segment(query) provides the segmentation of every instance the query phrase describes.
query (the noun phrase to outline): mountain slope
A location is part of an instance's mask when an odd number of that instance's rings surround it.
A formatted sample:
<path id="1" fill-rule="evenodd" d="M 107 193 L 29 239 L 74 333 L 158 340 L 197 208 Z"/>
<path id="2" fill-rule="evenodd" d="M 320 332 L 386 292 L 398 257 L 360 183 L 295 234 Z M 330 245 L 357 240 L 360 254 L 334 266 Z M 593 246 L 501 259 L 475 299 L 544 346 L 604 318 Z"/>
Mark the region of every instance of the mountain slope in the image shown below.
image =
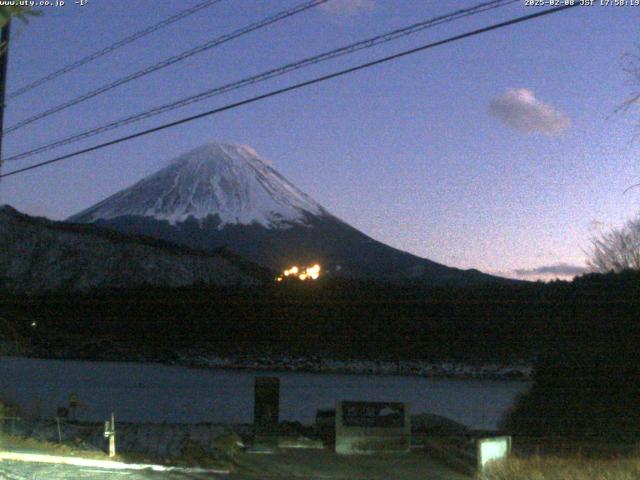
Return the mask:
<path id="1" fill-rule="evenodd" d="M 225 247 L 254 262 L 280 271 L 294 264 L 320 263 L 325 273 L 350 277 L 400 280 L 415 279 L 432 284 L 470 284 L 504 280 L 473 270 L 465 271 L 448 267 L 398 250 L 374 240 L 334 216 L 288 181 L 272 168 L 249 147 L 226 144 L 209 144 L 180 156 L 162 169 L 132 186 L 69 218 L 69 222 L 90 223 L 128 233 L 143 234 L 200 249 L 211 249 Z"/>
<path id="2" fill-rule="evenodd" d="M 1 206 L 0 211 L 0 284 L 3 288 L 16 293 L 38 293 L 57 290 L 80 291 L 96 288 L 123 288 L 147 285 L 169 286 L 174 287 L 203 283 L 217 285 L 258 285 L 270 276 L 266 271 L 228 254 L 199 252 L 150 238 L 128 236 L 88 225 L 73 225 L 36 218 L 21 214 L 9 206 Z"/>

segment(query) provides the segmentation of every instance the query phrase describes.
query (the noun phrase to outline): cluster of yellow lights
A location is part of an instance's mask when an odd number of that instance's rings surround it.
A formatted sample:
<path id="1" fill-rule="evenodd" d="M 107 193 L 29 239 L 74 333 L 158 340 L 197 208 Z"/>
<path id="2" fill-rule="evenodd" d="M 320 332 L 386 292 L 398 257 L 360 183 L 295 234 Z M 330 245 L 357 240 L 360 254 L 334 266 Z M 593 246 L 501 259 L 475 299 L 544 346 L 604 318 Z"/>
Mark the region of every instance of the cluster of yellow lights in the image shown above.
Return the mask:
<path id="1" fill-rule="evenodd" d="M 300 280 L 303 281 L 311 279 L 311 280 L 315 280 L 319 278 L 321 269 L 320 265 L 316 264 L 314 265 L 303 269 L 297 266 L 293 266 L 290 268 L 283 271 L 283 275 L 276 278 L 277 281 L 279 282 L 283 281 L 284 277 L 296 277 Z"/>

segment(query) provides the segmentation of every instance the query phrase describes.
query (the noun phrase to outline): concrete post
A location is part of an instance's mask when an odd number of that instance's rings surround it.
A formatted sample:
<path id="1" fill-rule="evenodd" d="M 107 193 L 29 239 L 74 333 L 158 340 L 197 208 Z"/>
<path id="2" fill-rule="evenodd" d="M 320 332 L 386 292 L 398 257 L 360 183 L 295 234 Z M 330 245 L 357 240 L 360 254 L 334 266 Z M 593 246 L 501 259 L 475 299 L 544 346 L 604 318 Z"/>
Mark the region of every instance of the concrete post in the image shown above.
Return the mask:
<path id="1" fill-rule="evenodd" d="M 254 437 L 253 450 L 264 453 L 277 451 L 278 447 L 279 409 L 279 378 L 275 377 L 256 377 L 254 388 Z"/>
<path id="2" fill-rule="evenodd" d="M 112 413 L 110 421 L 105 421 L 105 426 L 104 437 L 108 438 L 109 444 L 109 457 L 111 458 L 115 457 L 116 453 L 116 440 L 115 423 L 114 414 Z"/>

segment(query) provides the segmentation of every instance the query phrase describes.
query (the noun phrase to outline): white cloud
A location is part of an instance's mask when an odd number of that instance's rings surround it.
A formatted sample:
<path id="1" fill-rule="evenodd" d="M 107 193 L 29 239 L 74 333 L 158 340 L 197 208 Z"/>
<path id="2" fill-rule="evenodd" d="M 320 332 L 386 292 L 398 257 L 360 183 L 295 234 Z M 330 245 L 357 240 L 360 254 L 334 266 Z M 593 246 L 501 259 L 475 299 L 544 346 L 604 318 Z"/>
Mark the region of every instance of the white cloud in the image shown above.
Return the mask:
<path id="1" fill-rule="evenodd" d="M 555 136 L 564 132 L 570 125 L 570 119 L 552 106 L 537 99 L 531 90 L 523 89 L 509 89 L 504 95 L 497 97 L 491 101 L 489 108 L 490 113 L 508 126 L 526 133 L 539 133 L 550 136 Z"/>
<path id="2" fill-rule="evenodd" d="M 330 14 L 338 16 L 351 16 L 363 11 L 371 11 L 374 7 L 374 0 L 330 0 L 318 7 Z"/>
<path id="3" fill-rule="evenodd" d="M 545 265 L 530 269 L 517 269 L 512 272 L 519 277 L 542 277 L 546 276 L 551 277 L 571 277 L 582 274 L 587 272 L 587 268 L 583 266 L 567 264 L 567 263 L 560 262 L 555 264 Z"/>

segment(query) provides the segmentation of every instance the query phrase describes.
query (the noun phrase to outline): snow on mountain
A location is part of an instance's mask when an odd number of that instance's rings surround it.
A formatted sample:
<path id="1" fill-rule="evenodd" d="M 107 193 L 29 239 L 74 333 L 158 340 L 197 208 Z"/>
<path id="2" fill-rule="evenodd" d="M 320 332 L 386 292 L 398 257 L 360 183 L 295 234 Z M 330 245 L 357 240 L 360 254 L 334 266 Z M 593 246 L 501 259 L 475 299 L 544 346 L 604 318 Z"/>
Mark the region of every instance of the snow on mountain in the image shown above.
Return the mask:
<path id="1" fill-rule="evenodd" d="M 159 171 L 68 219 L 71 223 L 88 223 L 127 234 L 144 235 L 201 250 L 209 251 L 225 248 L 256 264 L 278 271 L 297 265 L 322 265 L 323 272 L 343 277 L 400 280 L 411 279 L 433 284 L 472 284 L 504 280 L 473 270 L 465 271 L 449 267 L 396 249 L 375 240 L 334 216 L 278 173 L 249 146 L 211 143 L 176 158 Z"/>
<path id="2" fill-rule="evenodd" d="M 286 228 L 292 223 L 304 224 L 306 214 L 317 215 L 328 215 L 321 206 L 278 173 L 250 147 L 241 145 L 210 143 L 180 156 L 173 160 L 164 168 L 130 187 L 115 194 L 94 206 L 70 218 L 70 221 L 94 222 L 99 219 L 104 220 L 125 216 L 139 216 L 168 221 L 172 225 L 183 222 L 190 217 L 201 220 L 216 214 L 220 220 L 219 228 L 228 225 L 244 225 L 257 224 L 269 228 Z"/>

